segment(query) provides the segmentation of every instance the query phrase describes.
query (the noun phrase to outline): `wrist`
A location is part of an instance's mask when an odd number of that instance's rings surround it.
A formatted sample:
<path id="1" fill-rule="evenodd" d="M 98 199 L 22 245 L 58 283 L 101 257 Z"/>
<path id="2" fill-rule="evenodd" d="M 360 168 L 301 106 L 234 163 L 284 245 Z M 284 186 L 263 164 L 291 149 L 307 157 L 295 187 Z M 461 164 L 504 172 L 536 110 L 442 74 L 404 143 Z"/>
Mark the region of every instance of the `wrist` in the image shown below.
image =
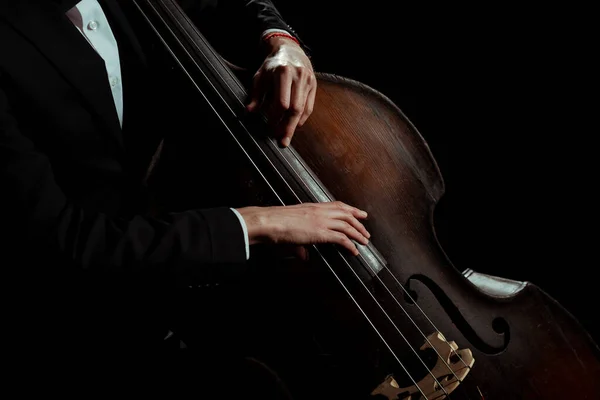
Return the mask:
<path id="1" fill-rule="evenodd" d="M 301 47 L 297 39 L 291 35 L 284 33 L 276 32 L 265 36 L 262 41 L 262 42 L 268 53 L 274 53 L 282 47 L 291 45 L 294 46 Z"/>
<path id="2" fill-rule="evenodd" d="M 242 216 L 246 225 L 248 237 L 249 245 L 252 245 L 267 242 L 269 238 L 268 231 L 268 218 L 267 214 L 263 212 L 264 207 L 257 207 L 254 206 L 250 207 L 244 207 L 235 210 Z"/>

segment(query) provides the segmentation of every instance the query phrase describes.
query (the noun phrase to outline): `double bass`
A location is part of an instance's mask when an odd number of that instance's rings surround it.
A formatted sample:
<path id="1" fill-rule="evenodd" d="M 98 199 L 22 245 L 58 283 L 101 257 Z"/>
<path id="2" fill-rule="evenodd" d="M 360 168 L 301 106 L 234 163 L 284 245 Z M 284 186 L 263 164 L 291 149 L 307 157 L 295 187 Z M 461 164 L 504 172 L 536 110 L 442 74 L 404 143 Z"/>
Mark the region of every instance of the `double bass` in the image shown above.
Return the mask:
<path id="1" fill-rule="evenodd" d="M 261 331 L 263 342 L 248 351 L 275 369 L 298 399 L 502 399 L 600 399 L 600 350 L 588 334 L 562 306 L 535 285 L 455 268 L 437 241 L 433 220 L 434 208 L 444 192 L 444 182 L 432 153 L 414 125 L 392 101 L 369 86 L 337 75 L 317 72 L 318 90 L 313 114 L 295 135 L 293 145 L 282 150 L 268 134 L 266 118 L 245 114 L 246 82 L 212 47 L 175 0 L 134 0 L 123 6 L 139 23 L 138 29 L 155 40 L 175 81 L 181 83 L 181 96 L 195 96 L 197 102 L 186 113 L 201 103 L 223 135 L 196 135 L 188 145 L 180 145 L 173 158 L 199 159 L 196 168 L 224 172 L 213 182 L 203 183 L 202 199 L 213 193 L 213 204 L 244 205 L 283 205 L 340 200 L 369 212 L 365 226 L 373 237 L 367 246 L 357 245 L 360 254 L 354 257 L 333 245 L 311 245 L 309 261 L 301 263 L 284 257 L 274 257 L 270 248 L 258 249 L 252 257 L 257 265 L 269 262 L 273 265 L 255 270 L 260 289 L 254 289 L 252 299 L 273 309 L 270 326 L 278 331 L 270 337 Z M 232 343 L 256 328 L 239 322 L 245 318 L 252 322 L 252 308 L 236 302 L 220 321 L 245 329 L 230 336 Z M 228 149 L 226 155 L 211 156 L 213 145 Z M 168 158 L 168 139 L 163 148 Z"/>

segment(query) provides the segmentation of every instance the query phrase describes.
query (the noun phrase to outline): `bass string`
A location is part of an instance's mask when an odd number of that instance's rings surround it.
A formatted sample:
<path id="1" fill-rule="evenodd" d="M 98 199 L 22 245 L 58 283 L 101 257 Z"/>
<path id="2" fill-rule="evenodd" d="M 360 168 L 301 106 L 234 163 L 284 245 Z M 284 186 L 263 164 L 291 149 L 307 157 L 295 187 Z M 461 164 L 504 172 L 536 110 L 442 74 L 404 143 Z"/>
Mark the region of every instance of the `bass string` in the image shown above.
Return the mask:
<path id="1" fill-rule="evenodd" d="M 335 273 L 332 268 L 327 262 L 325 258 L 318 250 L 315 245 L 314 247 L 320 256 L 334 274 L 344 289 L 352 299 L 363 315 L 371 325 L 372 327 L 377 333 L 388 348 L 388 349 L 392 354 L 424 397 L 427 398 L 417 383 L 397 356 L 374 325 L 373 323 L 360 306 L 354 297 L 343 283 L 339 277 Z M 390 317 L 385 311 L 381 305 L 377 300 L 370 290 L 364 283 L 356 274 L 354 270 L 349 264 L 345 257 L 341 256 L 345 261 L 347 265 L 352 271 L 371 296 L 375 302 L 381 309 L 399 333 L 416 355 L 419 360 L 426 366 L 424 362 L 418 355 L 402 333 Z M 406 311 L 401 305 L 396 297 L 392 293 L 384 282 L 383 282 L 379 276 L 378 278 L 381 283 L 386 289 L 394 299 L 396 303 L 400 306 L 404 313 L 408 316 L 412 323 L 419 331 L 424 338 L 431 344 L 428 339 L 419 328 L 418 326 Z M 173 57 L 177 60 L 177 58 L 172 50 L 156 29 L 148 19 L 146 16 L 147 20 L 154 29 L 156 34 L 160 37 L 163 43 L 168 49 L 171 53 Z M 234 82 L 238 83 L 239 87 L 243 91 L 244 89 L 239 83 L 235 77 L 228 68 L 224 65 L 222 65 L 225 71 L 230 74 Z M 453 371 L 446 362 L 434 348 L 437 354 L 439 359 L 441 359 L 452 374 L 460 381 Z M 429 371 L 433 378 L 442 390 L 449 396 L 446 392 L 444 388 L 439 382 L 435 376 Z M 214 53 L 211 46 L 207 45 L 206 47 L 213 52 L 213 54 L 219 62 L 222 62 L 220 57 Z M 213 108 L 213 110 L 229 131 L 227 124 L 220 117 L 218 111 Z M 220 77 L 223 82 L 230 91 L 232 93 L 234 93 L 232 89 L 226 82 L 221 75 Z M 243 101 L 238 96 L 234 96 L 235 98 L 240 104 L 243 108 L 244 104 Z M 406 292 L 408 292 L 404 288 L 397 280 L 393 274 L 388 270 L 389 273 L 393 276 L 400 287 Z M 426 316 L 423 310 L 419 307 L 420 312 L 425 316 L 430 323 L 434 326 L 430 319 Z M 208 59 L 207 61 L 215 71 L 219 74 L 218 70 L 212 64 Z M 299 202 L 301 202 L 296 193 L 290 188 L 291 192 L 292 192 Z M 202 51 L 195 42 L 192 40 L 190 41 L 196 46 L 199 51 Z M 157 15 L 165 22 L 160 14 L 157 11 Z M 279 201 L 284 205 L 282 199 L 277 196 Z M 204 40 L 203 35 L 199 35 L 200 40 Z M 204 74 L 200 67 L 196 64 L 199 70 Z M 184 66 L 180 64 L 181 68 L 185 70 Z M 220 96 L 218 92 L 215 87 L 215 92 Z M 140 8 L 136 3 L 137 6 L 143 14 L 143 12 Z M 266 181 L 266 177 L 261 173 L 261 174 Z M 176 35 L 172 35 L 179 41 Z M 250 134 L 250 133 L 244 126 L 245 130 Z M 454 351 L 451 346 L 449 350 Z M 258 166 L 255 165 L 255 167 L 258 171 Z M 185 51 L 185 48 L 182 44 L 182 47 Z M 191 57 L 190 57 L 194 62 L 196 61 Z M 166 22 L 164 26 L 168 26 Z M 196 88 L 201 92 L 200 88 Z M 183 33 L 186 31 L 182 29 Z M 230 109 L 232 113 L 236 114 Z M 222 100 L 226 103 L 222 97 Z M 229 132 L 233 135 L 231 131 Z M 274 189 L 271 187 L 272 191 Z M 458 354 L 456 355 L 460 358 Z M 155 7 L 151 5 L 153 8 Z M 192 79 L 190 75 L 190 79 Z"/>
<path id="2" fill-rule="evenodd" d="M 391 353 L 407 374 L 426 400 L 427 397 L 420 388 L 418 384 L 408 371 L 399 358 L 394 352 L 362 308 L 346 286 L 328 263 L 325 256 L 323 256 L 316 246 L 312 246 L 334 275 L 343 288 L 375 331 Z M 434 380 L 446 395 L 449 396 L 444 387 L 431 372 L 422 358 L 421 358 L 405 336 L 387 313 L 383 307 L 363 281 L 356 273 L 344 256 L 340 252 L 340 255 L 349 268 L 384 314 L 418 359 L 428 371 Z M 459 381 L 461 381 L 443 358 L 423 333 L 387 287 L 383 281 L 378 277 L 381 283 L 387 290 L 411 321 L 417 328 L 436 353 L 438 358 L 445 364 L 448 369 L 455 377 Z M 288 184 L 288 187 L 298 202 L 302 204 L 301 200 Z M 223 83 L 231 93 L 234 93 L 232 89 L 221 76 L 220 77 Z M 245 104 L 238 96 L 233 96 L 242 108 Z M 207 61 L 219 76 L 219 72 L 209 60 Z M 239 83 L 235 76 L 231 75 L 232 81 Z M 221 58 L 213 52 L 213 55 L 222 63 Z M 221 66 L 228 72 L 231 71 L 222 64 Z M 278 196 L 278 200 L 284 205 L 286 204 Z M 212 47 L 206 44 L 208 49 L 212 51 Z M 249 133 L 248 129 L 244 127 L 247 132 Z M 242 86 L 238 87 L 243 90 Z M 201 51 L 198 46 L 197 49 Z"/>
<path id="3" fill-rule="evenodd" d="M 463 382 L 456 375 L 452 369 L 445 360 L 439 353 L 435 348 L 427 337 L 408 313 L 402 306 L 398 300 L 393 294 L 387 286 L 381 279 L 378 275 L 376 275 L 382 286 L 384 286 L 387 291 L 409 319 L 413 325 L 417 328 L 419 332 L 435 352 L 436 352 L 438 359 L 442 360 L 449 372 L 460 382 Z M 340 254 L 348 266 L 356 276 L 367 291 L 371 296 L 375 302 L 390 321 L 401 336 L 407 343 L 411 349 L 423 364 L 426 368 L 426 365 L 422 359 L 418 355 L 414 349 L 397 326 L 385 311 L 384 309 L 372 293 L 360 278 L 349 264 L 344 256 Z M 223 63 L 222 59 L 219 55 L 215 53 L 211 46 L 205 40 L 201 34 L 197 36 L 204 41 L 204 44 L 209 51 L 211 51 L 213 56 L 221 63 L 221 67 L 229 74 L 233 82 L 237 84 L 240 91 L 244 92 L 245 88 L 240 84 L 238 79 L 233 75 L 228 67 Z M 219 70 L 212 64 L 208 58 L 206 60 L 211 67 L 212 67 L 214 72 L 218 74 L 225 87 L 233 94 L 235 99 L 241 107 L 244 107 L 244 102 L 240 97 L 236 96 L 234 91 L 227 83 L 227 82 L 219 72 Z M 445 390 L 441 384 L 438 381 L 435 376 L 432 375 L 433 378 L 440 387 L 445 393 Z M 202 51 L 199 47 L 194 40 L 190 40 L 194 45 L 198 51 Z M 295 198 L 296 196 L 297 201 L 301 203 L 301 201 L 298 196 L 297 196 L 290 187 L 291 192 L 294 193 Z M 318 252 L 323 260 L 326 262 L 325 257 L 319 252 Z M 350 294 L 348 290 L 342 282 L 340 281 L 345 290 Z M 405 292 L 406 292 L 405 288 L 396 280 Z M 278 197 L 278 200 L 283 204 L 285 203 Z M 454 350 L 450 345 L 449 348 L 453 353 Z M 423 310 L 419 307 L 420 312 L 424 314 Z M 235 113 L 230 107 L 230 111 L 235 115 Z M 274 147 L 279 151 L 282 151 L 276 146 Z M 358 304 L 354 298 L 353 299 L 358 307 Z M 222 100 L 226 103 L 224 99 L 219 95 Z M 183 29 L 180 31 L 187 33 Z M 360 311 L 364 314 L 364 309 Z M 188 34 L 188 38 L 192 39 L 189 35 Z M 316 245 L 312 247 L 316 249 Z M 328 263 L 327 264 L 331 270 L 331 268 Z M 454 353 L 459 357 L 458 353 Z M 217 114 L 219 113 L 213 109 Z M 247 128 L 244 127 L 247 132 Z M 295 173 L 293 169 L 291 170 Z M 431 321 L 428 317 L 427 319 Z M 393 355 L 397 358 L 395 354 Z M 215 92 L 218 94 L 218 91 Z M 242 125 L 244 124 L 240 122 Z M 335 272 L 331 271 L 335 274 Z M 368 322 L 372 323 L 371 321 Z"/>
<path id="4" fill-rule="evenodd" d="M 254 162 L 250 156 L 239 142 L 225 121 L 221 117 L 218 112 L 207 99 L 200 87 L 196 84 L 183 65 L 179 61 L 176 56 L 167 43 L 137 3 L 137 0 L 133 0 L 139 10 L 153 29 L 156 34 L 173 57 L 195 86 L 198 91 L 205 99 L 215 114 L 219 119 L 225 128 L 239 145 L 242 152 L 246 155 L 253 166 L 264 180 L 277 198 L 281 205 L 285 205 L 285 203 L 280 197 L 256 164 Z M 427 396 L 420 387 L 415 379 L 411 375 L 395 353 L 378 330 L 351 293 L 338 277 L 338 280 L 351 299 L 355 304 L 368 322 L 375 331 L 407 375 L 417 388 L 425 400 L 429 400 Z M 337 277 L 337 274 L 329 267 L 333 274 Z M 276 171 L 275 167 L 271 164 L 274 170 Z M 293 189 L 289 188 L 292 193 L 293 193 Z M 327 260 L 323 259 L 325 263 Z"/>
<path id="5" fill-rule="evenodd" d="M 205 39 L 203 35 L 199 34 L 198 38 L 203 41 L 205 46 L 212 54 L 215 59 L 220 63 L 222 68 L 230 77 L 233 82 L 237 85 L 240 92 L 245 93 L 246 89 L 239 81 L 229 68 L 225 64 L 221 56 L 215 52 L 213 48 Z M 397 284 L 407 296 L 412 303 L 416 305 L 420 312 L 426 319 L 434 330 L 440 332 L 439 330 L 418 304 L 412 297 L 407 289 L 399 282 L 397 278 L 389 269 L 384 262 L 383 266 L 386 272 L 390 274 Z M 411 316 L 406 312 L 396 297 L 391 292 L 387 286 L 382 282 L 380 277 L 377 274 L 377 277 L 385 288 L 394 299 L 394 300 L 420 332 L 429 345 L 430 345 L 434 348 L 429 340 L 413 320 Z M 224 84 L 234 95 L 234 97 L 240 106 L 244 107 L 244 103 L 242 99 L 236 95 L 232 88 L 228 85 L 226 80 L 221 76 L 219 71 L 207 57 L 207 61 L 213 69 L 219 76 Z M 448 346 L 453 354 L 454 353 L 460 361 L 466 368 L 470 368 L 453 348 L 449 344 Z M 460 380 L 455 374 L 443 358 L 438 352 L 438 357 L 442 359 L 447 368 L 452 372 L 456 379 Z M 192 39 L 191 41 L 199 51 L 202 51 Z M 291 168 L 289 169 L 298 177 L 295 169 Z M 275 146 L 275 149 L 281 153 L 280 147 Z M 236 113 L 232 110 L 231 110 L 234 114 Z"/>
<path id="6" fill-rule="evenodd" d="M 385 315 L 419 360 L 428 371 L 434 380 L 446 395 L 449 396 L 444 387 L 432 373 L 405 336 L 390 317 L 370 290 L 356 273 L 343 255 L 339 253 L 342 258 L 346 263 L 348 268 L 350 269 Z M 324 256 L 320 252 L 316 246 L 312 246 L 326 264 L 338 281 L 373 328 L 398 362 L 409 376 L 415 385 L 421 392 L 426 399 L 428 398 L 423 392 L 394 352 L 368 317 L 365 312 L 329 264 Z M 454 372 L 445 360 L 439 353 L 429 340 L 410 316 L 378 275 L 377 276 L 378 279 L 406 315 L 435 352 L 437 356 L 445 365 L 450 373 L 461 383 L 462 381 Z M 236 96 L 236 100 L 243 106 L 243 102 Z M 300 204 L 301 202 L 297 195 L 294 195 Z M 228 88 L 229 86 L 225 84 Z M 454 350 L 450 347 L 452 351 Z"/>

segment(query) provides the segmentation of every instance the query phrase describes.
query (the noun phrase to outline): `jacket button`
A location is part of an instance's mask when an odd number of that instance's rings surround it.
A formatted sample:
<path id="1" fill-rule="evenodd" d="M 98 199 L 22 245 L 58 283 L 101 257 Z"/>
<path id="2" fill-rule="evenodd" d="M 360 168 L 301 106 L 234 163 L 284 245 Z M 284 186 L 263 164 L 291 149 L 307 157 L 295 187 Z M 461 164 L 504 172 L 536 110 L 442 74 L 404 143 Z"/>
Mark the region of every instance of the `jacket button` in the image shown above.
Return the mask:
<path id="1" fill-rule="evenodd" d="M 91 21 L 90 21 L 87 26 L 88 29 L 93 31 L 97 29 L 98 28 L 98 24 L 97 21 L 93 21 L 95 20 Z"/>

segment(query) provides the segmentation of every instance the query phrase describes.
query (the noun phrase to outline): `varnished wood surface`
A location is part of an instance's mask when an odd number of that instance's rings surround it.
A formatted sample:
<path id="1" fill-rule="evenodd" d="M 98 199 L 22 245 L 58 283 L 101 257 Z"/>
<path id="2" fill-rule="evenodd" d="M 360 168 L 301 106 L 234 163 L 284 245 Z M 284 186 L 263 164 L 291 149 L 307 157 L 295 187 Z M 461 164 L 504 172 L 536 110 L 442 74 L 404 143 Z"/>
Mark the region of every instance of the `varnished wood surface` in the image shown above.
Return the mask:
<path id="1" fill-rule="evenodd" d="M 316 108 L 308 123 L 296 134 L 294 146 L 309 166 L 337 199 L 367 210 L 371 216 L 365 224 L 372 235 L 372 241 L 389 263 L 390 268 L 399 282 L 414 289 L 420 306 L 447 338 L 474 352 L 475 366 L 464 384 L 478 387 L 486 398 L 521 399 L 598 398 L 600 394 L 600 359 L 598 349 L 578 323 L 558 304 L 538 288 L 530 284 L 513 298 L 498 299 L 485 295 L 464 279 L 439 247 L 432 222 L 432 213 L 444 190 L 442 177 L 425 142 L 401 111 L 379 93 L 359 83 L 329 75 L 320 75 Z M 398 297 L 422 327 L 428 325 L 416 308 L 404 302 L 399 288 Z M 496 319 L 503 320 L 508 327 L 508 334 L 499 334 L 492 328 Z M 452 317 L 460 316 L 463 321 L 452 320 L 441 305 L 453 310 Z M 436 287 L 438 298 L 433 295 L 431 287 Z M 408 323 L 405 332 L 415 331 Z"/>

